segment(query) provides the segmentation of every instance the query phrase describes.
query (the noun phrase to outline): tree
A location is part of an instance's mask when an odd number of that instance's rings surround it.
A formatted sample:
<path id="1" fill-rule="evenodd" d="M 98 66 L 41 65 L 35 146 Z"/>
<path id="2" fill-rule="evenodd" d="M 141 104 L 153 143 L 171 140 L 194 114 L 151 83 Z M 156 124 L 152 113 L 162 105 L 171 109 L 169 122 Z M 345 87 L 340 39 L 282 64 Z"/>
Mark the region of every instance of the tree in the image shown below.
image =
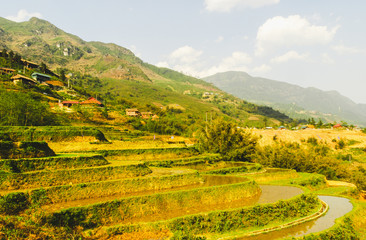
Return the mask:
<path id="1" fill-rule="evenodd" d="M 65 70 L 63 69 L 61 69 L 60 72 L 60 80 L 63 82 L 65 82 L 66 78 L 65 74 Z"/>
<path id="2" fill-rule="evenodd" d="M 46 73 L 47 68 L 46 64 L 42 62 L 39 67 L 39 68 L 42 73 Z"/>
<path id="3" fill-rule="evenodd" d="M 6 49 L 3 49 L 1 53 L 1 57 L 6 58 L 7 58 L 8 55 Z"/>
<path id="4" fill-rule="evenodd" d="M 252 156 L 255 154 L 257 141 L 258 139 L 250 133 L 236 127 L 233 123 L 227 122 L 219 118 L 207 124 L 200 129 L 198 147 L 201 152 L 206 152 L 217 153 L 221 154 L 224 160 L 247 161 L 251 161 Z"/>
<path id="5" fill-rule="evenodd" d="M 317 128 L 321 128 L 325 125 L 324 124 L 320 118 L 318 122 L 316 125 Z"/>
<path id="6" fill-rule="evenodd" d="M 21 58 L 21 57 L 17 52 L 14 56 L 14 57 L 13 61 L 18 64 L 21 64 L 22 63 Z"/>
<path id="7" fill-rule="evenodd" d="M 49 107 L 45 104 L 39 101 L 34 99 L 30 94 L 26 94 L 19 92 L 13 92 L 0 89 L 0 125 L 5 126 L 29 126 L 52 125 L 58 125 L 57 117 L 49 111 Z"/>
<path id="8" fill-rule="evenodd" d="M 8 53 L 8 57 L 10 61 L 12 61 L 14 56 L 14 52 L 12 50 Z"/>

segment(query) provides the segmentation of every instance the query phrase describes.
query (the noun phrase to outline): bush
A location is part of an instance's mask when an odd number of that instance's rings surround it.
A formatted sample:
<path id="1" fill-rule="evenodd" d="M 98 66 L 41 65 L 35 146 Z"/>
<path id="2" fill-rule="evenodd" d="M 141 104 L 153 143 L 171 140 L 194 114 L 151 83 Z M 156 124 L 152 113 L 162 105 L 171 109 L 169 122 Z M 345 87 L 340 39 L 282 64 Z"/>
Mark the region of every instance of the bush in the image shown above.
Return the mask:
<path id="1" fill-rule="evenodd" d="M 307 146 L 303 146 L 297 143 L 278 142 L 270 146 L 266 146 L 262 148 L 258 148 L 256 160 L 259 163 L 263 165 L 278 168 L 282 168 L 293 169 L 299 172 L 307 172 L 324 174 L 328 179 L 347 178 L 349 177 L 349 173 L 345 169 L 345 167 L 341 160 L 331 157 L 327 157 L 329 149 L 326 145 Z"/>
<path id="2" fill-rule="evenodd" d="M 49 148 L 48 144 L 45 142 L 21 142 L 18 148 L 12 142 L 0 142 L 0 158 L 5 159 L 13 159 L 25 157 L 25 158 L 42 157 L 51 156 L 55 156 L 55 154 L 53 150 Z M 13 163 L 9 163 L 10 165 Z"/>
<path id="3" fill-rule="evenodd" d="M 30 203 L 29 202 L 26 194 L 22 192 L 17 192 L 15 193 L 11 193 L 4 196 L 0 199 L 0 212 L 4 214 L 13 215 L 19 214 L 19 213 L 28 208 L 28 207 Z"/>
<path id="4" fill-rule="evenodd" d="M 3 89 L 0 89 L 0 125 L 7 126 L 31 126 L 54 125 L 58 125 L 59 123 L 57 116 L 49 111 L 49 106 L 41 101 L 37 100 L 30 94 L 25 94 L 21 92 L 17 92 L 7 91 Z"/>
<path id="5" fill-rule="evenodd" d="M 237 128 L 234 124 L 225 121 L 221 119 L 215 119 L 212 123 L 208 124 L 200 129 L 198 147 L 201 152 L 206 152 L 217 153 L 221 154 L 224 160 L 237 161 L 251 161 L 256 151 L 257 138 L 253 136 L 249 133 Z"/>
<path id="6" fill-rule="evenodd" d="M 24 150 L 25 154 L 29 154 L 34 156 L 39 157 L 55 156 L 55 152 L 50 148 L 46 142 L 21 142 L 19 146 L 19 148 Z"/>
<path id="7" fill-rule="evenodd" d="M 5 142 L 0 142 L 0 158 L 8 158 L 13 150 L 14 150 L 15 146 L 13 143 L 14 142 L 7 141 L 3 141 Z"/>
<path id="8" fill-rule="evenodd" d="M 63 126 L 51 126 L 31 127 L 13 126 L 1 127 L 0 125 L 0 133 L 7 134 L 14 141 L 72 141 L 76 137 L 93 137 L 99 141 L 107 141 L 103 133 L 99 130 L 95 128 L 91 127 L 85 127 Z"/>

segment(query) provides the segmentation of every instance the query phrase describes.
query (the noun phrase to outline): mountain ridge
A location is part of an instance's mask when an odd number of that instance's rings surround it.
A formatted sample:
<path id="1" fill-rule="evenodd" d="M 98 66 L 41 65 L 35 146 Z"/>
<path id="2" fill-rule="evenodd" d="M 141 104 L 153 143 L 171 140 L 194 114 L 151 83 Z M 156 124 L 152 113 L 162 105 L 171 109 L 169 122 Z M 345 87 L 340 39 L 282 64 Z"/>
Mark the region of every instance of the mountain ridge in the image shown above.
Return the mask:
<path id="1" fill-rule="evenodd" d="M 291 117 L 314 117 L 325 120 L 329 122 L 336 121 L 346 121 L 353 124 L 366 125 L 366 105 L 362 104 L 358 104 L 334 90 L 329 91 L 325 91 L 312 87 L 305 88 L 300 86 L 284 82 L 258 77 L 253 77 L 246 73 L 242 72 L 230 71 L 231 72 L 219 73 L 208 77 L 202 78 L 206 81 L 212 83 L 219 88 L 245 100 L 260 104 L 264 104 L 272 107 L 287 114 Z M 308 112 L 305 114 L 298 114 L 302 111 Z M 296 108 L 297 112 L 290 108 Z"/>

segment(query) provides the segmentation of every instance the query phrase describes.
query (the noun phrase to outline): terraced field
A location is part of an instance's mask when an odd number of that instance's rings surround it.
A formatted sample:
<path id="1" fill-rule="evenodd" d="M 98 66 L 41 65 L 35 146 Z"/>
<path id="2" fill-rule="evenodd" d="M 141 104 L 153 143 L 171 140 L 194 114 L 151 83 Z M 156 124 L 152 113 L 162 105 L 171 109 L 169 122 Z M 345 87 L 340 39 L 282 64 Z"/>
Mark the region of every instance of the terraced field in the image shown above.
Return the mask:
<path id="1" fill-rule="evenodd" d="M 111 142 L 97 145 L 96 149 L 85 148 L 80 152 L 71 152 L 69 145 L 75 147 L 75 142 L 50 143 L 58 156 L 51 157 L 24 159 L 0 160 L 0 169 L 2 173 L 0 183 L 0 209 L 6 215 L 20 215 L 33 214 L 39 224 L 62 231 L 76 232 L 87 239 L 219 239 L 234 236 L 248 236 L 252 233 L 297 221 L 304 221 L 309 215 L 318 217 L 322 214 L 323 204 L 315 195 L 305 193 L 298 187 L 259 186 L 273 180 L 279 181 L 291 179 L 294 186 L 305 186 L 314 182 L 325 183 L 324 177 L 315 175 L 306 176 L 291 170 L 267 169 L 258 164 L 239 162 L 223 162 L 218 155 L 201 155 L 193 148 L 188 148 L 183 143 L 174 144 L 154 143 L 155 148 L 148 148 L 150 139 L 142 143 L 143 148 L 122 148 L 119 142 Z M 87 142 L 78 143 L 87 146 Z"/>

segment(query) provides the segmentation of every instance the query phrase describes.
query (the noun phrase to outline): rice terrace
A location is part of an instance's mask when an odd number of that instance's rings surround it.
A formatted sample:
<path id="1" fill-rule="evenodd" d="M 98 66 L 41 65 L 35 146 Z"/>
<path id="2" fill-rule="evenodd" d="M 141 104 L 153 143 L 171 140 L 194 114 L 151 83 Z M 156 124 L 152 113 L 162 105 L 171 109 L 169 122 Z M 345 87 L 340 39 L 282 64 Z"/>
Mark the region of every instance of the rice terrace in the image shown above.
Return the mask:
<path id="1" fill-rule="evenodd" d="M 235 240 L 301 239 L 306 240 L 366 240 L 366 106 L 364 78 L 365 40 L 358 32 L 346 31 L 362 21 L 364 14 L 363 2 L 353 5 L 339 1 L 237 0 L 157 1 L 63 1 L 29 1 L 8 1 L 0 10 L 0 28 L 0 240 L 56 240 L 60 239 L 81 240 Z M 84 40 L 57 27 L 43 18 L 51 19 L 56 23 L 89 39 L 103 39 L 126 44 L 130 49 L 111 43 Z M 248 75 L 253 74 L 286 79 L 287 83 Z M 355 102 L 339 92 L 349 95 L 363 104 Z M 344 33 L 351 36 L 347 43 Z"/>
<path id="2" fill-rule="evenodd" d="M 364 230 L 365 199 L 355 185 L 337 181 L 328 181 L 325 176 L 308 170 L 301 172 L 274 163 L 268 164 L 263 156 L 261 160 L 243 161 L 228 160 L 220 154 L 201 153 L 191 143 L 196 139 L 180 137 L 172 140 L 169 136 L 149 137 L 132 137 L 126 141 L 116 140 L 127 134 L 116 135 L 117 129 L 106 128 L 114 132 L 113 139 L 108 140 L 97 127 L 48 127 L 8 127 L 2 130 L 2 136 L 21 140 L 21 144 L 2 141 L 2 151 L 7 147 L 7 159 L 1 159 L 2 178 L 0 187 L 2 196 L 0 208 L 8 231 L 13 231 L 14 236 L 32 239 L 46 238 L 51 235 L 67 238 L 100 239 L 255 239 L 262 235 L 264 240 L 276 236 L 291 237 L 306 229 L 307 222 L 316 222 L 318 218 L 324 218 L 332 208 L 341 209 L 345 204 L 330 203 L 321 195 L 342 196 L 348 207 L 338 220 L 328 219 L 328 227 L 305 239 L 327 239 L 336 233 L 345 236 L 356 236 L 356 232 L 363 234 Z M 339 160 L 338 167 L 327 171 L 340 171 L 365 165 L 365 154 L 366 134 L 343 130 L 314 130 L 293 131 L 279 130 L 251 130 L 253 134 L 260 136 L 259 142 L 275 145 L 282 141 L 297 141 L 305 145 L 309 144 L 320 149 L 328 148 L 335 155 L 353 154 L 352 160 Z M 33 140 L 44 140 L 52 138 L 53 128 L 62 134 L 62 128 L 69 133 L 46 142 L 28 141 L 27 131 L 33 130 Z M 344 148 L 335 150 L 335 144 L 332 140 L 340 136 L 348 143 Z M 311 136 L 319 136 L 322 140 L 310 140 Z M 79 135 L 83 130 L 84 136 Z"/>

